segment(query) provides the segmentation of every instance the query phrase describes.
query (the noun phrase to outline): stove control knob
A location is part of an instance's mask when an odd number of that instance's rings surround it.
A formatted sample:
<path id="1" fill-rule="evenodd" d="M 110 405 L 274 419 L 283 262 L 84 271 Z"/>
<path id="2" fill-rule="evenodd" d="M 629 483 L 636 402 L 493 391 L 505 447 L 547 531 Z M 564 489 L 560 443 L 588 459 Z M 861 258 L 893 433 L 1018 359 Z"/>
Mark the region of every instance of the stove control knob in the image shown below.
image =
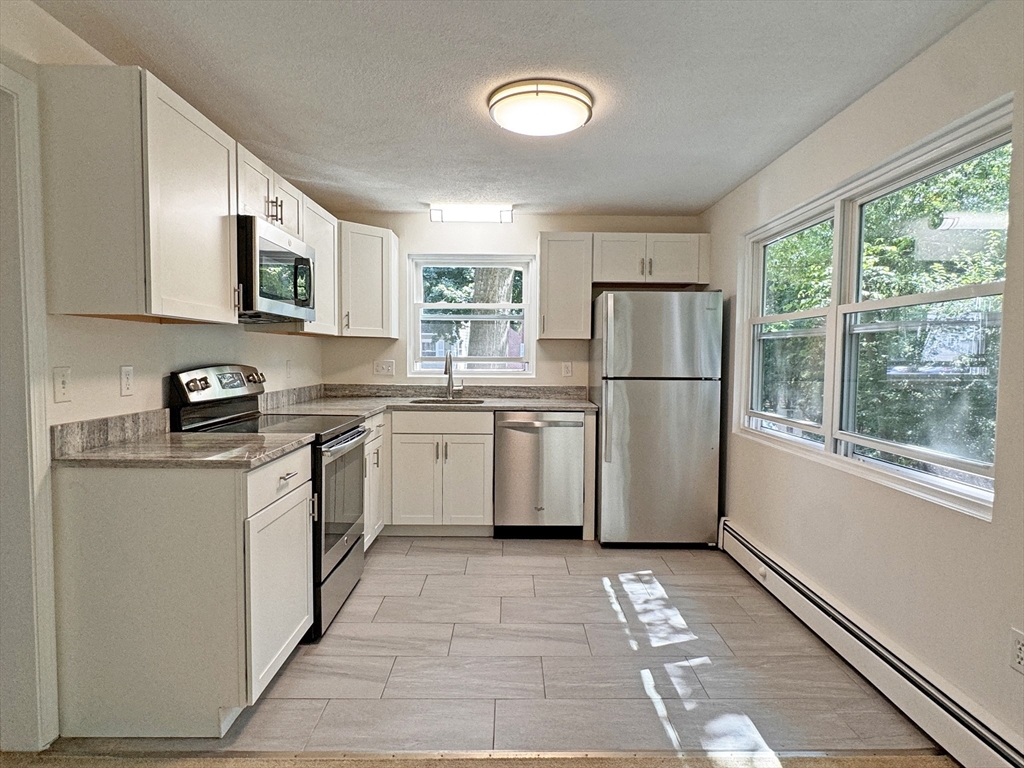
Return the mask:
<path id="1" fill-rule="evenodd" d="M 257 375 L 259 375 L 259 380 L 261 383 L 266 382 L 266 375 L 261 372 Z"/>
<path id="2" fill-rule="evenodd" d="M 251 373 L 247 375 L 246 380 L 251 383 L 259 383 L 260 379 L 258 373 Z"/>
<path id="3" fill-rule="evenodd" d="M 210 388 L 211 384 L 208 378 L 204 376 L 198 380 L 199 388 L 203 390 Z"/>
<path id="4" fill-rule="evenodd" d="M 199 380 L 194 378 L 190 380 L 185 383 L 185 388 L 190 392 L 195 392 L 201 389 L 200 385 Z"/>

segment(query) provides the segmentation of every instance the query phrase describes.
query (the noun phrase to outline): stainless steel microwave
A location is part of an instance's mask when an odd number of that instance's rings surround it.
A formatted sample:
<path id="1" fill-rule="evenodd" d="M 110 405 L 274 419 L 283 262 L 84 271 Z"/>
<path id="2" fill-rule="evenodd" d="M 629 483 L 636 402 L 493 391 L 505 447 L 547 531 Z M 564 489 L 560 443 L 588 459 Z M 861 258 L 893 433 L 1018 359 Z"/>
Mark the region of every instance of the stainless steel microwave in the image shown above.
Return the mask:
<path id="1" fill-rule="evenodd" d="M 310 322 L 315 320 L 314 293 L 314 249 L 280 228 L 254 216 L 238 215 L 237 220 L 237 246 L 240 299 L 239 322 L 258 323 L 301 320 Z"/>

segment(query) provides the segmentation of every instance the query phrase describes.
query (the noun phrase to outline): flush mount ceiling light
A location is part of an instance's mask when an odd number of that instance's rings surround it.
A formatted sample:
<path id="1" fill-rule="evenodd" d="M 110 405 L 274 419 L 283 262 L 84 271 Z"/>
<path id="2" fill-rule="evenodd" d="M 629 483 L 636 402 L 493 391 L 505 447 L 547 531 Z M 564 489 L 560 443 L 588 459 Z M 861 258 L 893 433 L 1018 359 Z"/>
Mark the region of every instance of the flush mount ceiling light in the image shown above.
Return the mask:
<path id="1" fill-rule="evenodd" d="M 588 91 L 572 83 L 556 80 L 521 80 L 501 86 L 489 96 L 488 105 L 492 120 L 506 130 L 530 136 L 549 136 L 563 134 L 581 127 L 590 121 L 592 115 L 593 99 Z"/>
<path id="2" fill-rule="evenodd" d="M 512 223 L 512 204 L 474 204 L 436 203 L 430 205 L 430 221 L 441 223 L 461 222 L 474 223 Z"/>

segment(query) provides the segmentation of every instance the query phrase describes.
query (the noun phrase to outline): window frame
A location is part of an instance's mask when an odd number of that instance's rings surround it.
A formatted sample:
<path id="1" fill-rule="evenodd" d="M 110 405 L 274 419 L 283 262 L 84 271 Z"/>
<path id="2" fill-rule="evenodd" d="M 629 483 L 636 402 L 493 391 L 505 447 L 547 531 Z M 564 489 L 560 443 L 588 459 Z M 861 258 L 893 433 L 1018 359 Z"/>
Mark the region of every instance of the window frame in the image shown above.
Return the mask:
<path id="1" fill-rule="evenodd" d="M 523 362 L 527 369 L 523 371 L 499 370 L 456 370 L 455 375 L 460 378 L 536 378 L 537 308 L 536 298 L 538 294 L 537 280 L 536 254 L 408 254 L 408 299 L 406 303 L 409 318 L 407 346 L 408 373 L 409 377 L 444 378 L 445 374 L 432 370 L 421 370 L 416 367 L 425 361 L 437 361 L 435 357 L 422 356 L 420 329 L 420 311 L 424 308 L 457 307 L 461 309 L 488 308 L 523 308 L 524 352 L 523 358 L 473 357 L 453 357 L 454 362 Z M 427 303 L 423 301 L 422 270 L 423 266 L 454 267 L 505 267 L 523 271 L 523 303 L 491 304 L 461 304 Z"/>
<path id="2" fill-rule="evenodd" d="M 845 377 L 851 363 L 847 319 L 859 312 L 985 296 L 1003 295 L 1005 280 L 962 286 L 935 292 L 863 301 L 858 300 L 860 284 L 861 206 L 1011 141 L 1013 101 L 1009 95 L 968 116 L 871 169 L 852 178 L 811 201 L 746 233 L 746 256 L 738 278 L 738 384 L 734 396 L 732 432 L 866 478 L 984 520 L 991 521 L 993 492 L 854 454 L 854 445 L 882 450 L 923 461 L 936 457 L 929 449 L 890 443 L 844 431 L 844 408 L 852 408 L 852 400 L 844 403 Z M 753 409 L 753 398 L 759 391 L 760 362 L 756 328 L 761 323 L 823 316 L 827 319 L 822 427 Z M 832 218 L 833 222 L 833 250 L 831 300 L 826 308 L 769 316 L 761 315 L 765 289 L 764 246 Z M 823 436 L 824 444 L 761 427 L 762 420 Z M 994 477 L 994 464 L 981 473 L 975 462 L 942 457 L 944 465 Z"/>

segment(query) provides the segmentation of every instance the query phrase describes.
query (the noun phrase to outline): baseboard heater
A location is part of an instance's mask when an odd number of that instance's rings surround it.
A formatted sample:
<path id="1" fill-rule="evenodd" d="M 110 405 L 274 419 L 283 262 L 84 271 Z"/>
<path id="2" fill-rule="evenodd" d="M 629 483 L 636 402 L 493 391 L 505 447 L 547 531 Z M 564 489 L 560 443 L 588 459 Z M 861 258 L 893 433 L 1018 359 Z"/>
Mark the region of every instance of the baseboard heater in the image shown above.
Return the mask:
<path id="1" fill-rule="evenodd" d="M 944 693 L 738 532 L 726 519 L 723 524 L 720 546 L 798 616 L 813 631 L 878 688 L 950 754 L 968 768 L 1024 768 L 1024 754 Z M 763 577 L 750 567 L 750 557 L 767 571 Z M 773 574 L 777 579 L 767 579 L 767 572 Z M 902 692 L 892 684 L 903 685 Z"/>

